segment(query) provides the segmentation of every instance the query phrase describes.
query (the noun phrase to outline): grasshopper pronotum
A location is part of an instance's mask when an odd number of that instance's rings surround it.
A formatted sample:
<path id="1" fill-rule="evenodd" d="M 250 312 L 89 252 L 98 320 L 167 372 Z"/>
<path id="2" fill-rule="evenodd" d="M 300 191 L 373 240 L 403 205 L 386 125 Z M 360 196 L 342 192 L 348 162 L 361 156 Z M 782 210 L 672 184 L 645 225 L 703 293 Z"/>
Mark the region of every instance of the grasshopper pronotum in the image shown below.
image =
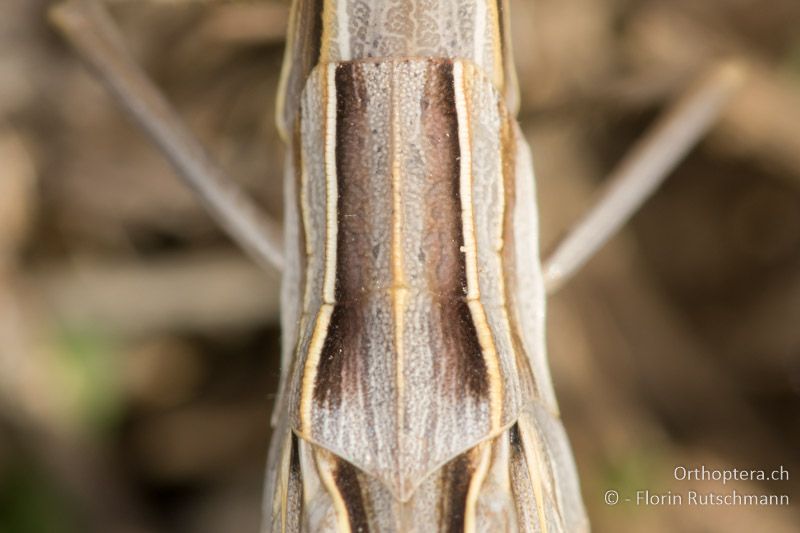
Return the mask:
<path id="1" fill-rule="evenodd" d="M 517 97 L 505 1 L 296 1 L 293 6 L 279 104 L 279 125 L 288 148 L 285 194 L 287 211 L 283 244 L 272 226 L 223 175 L 123 51 L 110 20 L 94 0 L 70 0 L 53 12 L 56 21 L 132 114 L 152 136 L 230 234 L 260 262 L 283 270 L 282 325 L 284 332 L 281 385 L 273 419 L 274 431 L 267 474 L 264 526 L 266 531 L 587 531 L 588 527 L 570 448 L 559 416 L 544 350 L 544 306 L 548 290 L 555 290 L 623 223 L 709 125 L 736 81 L 735 69 L 722 68 L 681 101 L 622 164 L 597 205 L 543 263 L 539 258 L 534 180 L 529 151 L 514 119 Z"/>

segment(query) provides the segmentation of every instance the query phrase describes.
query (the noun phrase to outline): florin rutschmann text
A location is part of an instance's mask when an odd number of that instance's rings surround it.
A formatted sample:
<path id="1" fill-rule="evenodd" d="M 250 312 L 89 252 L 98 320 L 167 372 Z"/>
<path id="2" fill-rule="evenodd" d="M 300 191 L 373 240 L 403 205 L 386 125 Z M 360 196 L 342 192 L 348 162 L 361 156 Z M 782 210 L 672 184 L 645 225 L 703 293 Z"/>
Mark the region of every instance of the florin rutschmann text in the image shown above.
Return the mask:
<path id="1" fill-rule="evenodd" d="M 613 489 L 606 490 L 602 498 L 607 505 L 630 504 L 641 506 L 784 506 L 790 505 L 789 494 L 754 490 L 757 485 L 748 485 L 749 491 L 733 489 L 713 490 L 697 490 L 693 488 L 685 490 L 671 490 L 657 491 L 645 489 L 632 491 L 626 493 Z M 703 466 L 676 466 L 673 470 L 674 481 L 691 483 L 696 482 L 717 482 L 724 486 L 729 482 L 746 482 L 750 481 L 761 482 L 788 481 L 790 476 L 789 471 L 782 465 L 772 469 L 710 469 Z"/>

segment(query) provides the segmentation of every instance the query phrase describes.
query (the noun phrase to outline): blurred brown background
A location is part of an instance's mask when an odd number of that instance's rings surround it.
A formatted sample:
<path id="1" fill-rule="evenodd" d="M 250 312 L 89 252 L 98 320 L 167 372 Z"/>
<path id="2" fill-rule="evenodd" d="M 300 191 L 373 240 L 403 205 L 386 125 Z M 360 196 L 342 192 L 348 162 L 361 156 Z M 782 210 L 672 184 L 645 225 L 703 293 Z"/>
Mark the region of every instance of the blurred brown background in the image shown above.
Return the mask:
<path id="1" fill-rule="evenodd" d="M 800 339 L 800 3 L 796 0 L 519 0 L 514 3 L 513 27 L 523 100 L 521 120 L 535 153 L 545 250 L 590 203 L 595 186 L 665 105 L 717 59 L 733 56 L 746 64 L 751 76 L 713 132 L 617 238 L 550 302 L 548 344 L 564 418 L 574 446 L 586 501 L 596 532 L 800 532 Z M 129 122 L 46 22 L 47 0 L 0 0 L 0 532 L 256 532 L 270 408 L 278 373 L 277 279 L 258 271 L 211 222 L 156 151 Z M 113 11 L 134 53 L 225 167 L 273 214 L 280 216 L 281 147 L 273 126 L 273 105 L 287 16 L 287 4 L 268 0 L 218 4 L 182 1 L 114 2 Z M 602 502 L 605 489 L 685 492 L 689 489 L 791 495 L 791 507 L 608 507 Z M 714 468 L 788 468 L 790 481 L 729 483 L 674 481 L 672 471 L 678 465 Z"/>

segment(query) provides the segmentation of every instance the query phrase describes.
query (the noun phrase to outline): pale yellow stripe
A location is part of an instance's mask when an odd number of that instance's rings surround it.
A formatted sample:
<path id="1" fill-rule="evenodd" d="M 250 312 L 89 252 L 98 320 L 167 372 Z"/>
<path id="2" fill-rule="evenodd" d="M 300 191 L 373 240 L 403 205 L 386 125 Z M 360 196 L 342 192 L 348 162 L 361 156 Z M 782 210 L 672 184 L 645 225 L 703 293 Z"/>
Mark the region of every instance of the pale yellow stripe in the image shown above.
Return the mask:
<path id="1" fill-rule="evenodd" d="M 310 432 L 311 424 L 312 398 L 321 354 L 326 338 L 335 300 L 335 291 L 337 252 L 336 242 L 338 230 L 337 223 L 337 205 L 338 197 L 336 167 L 336 91 L 335 80 L 336 64 L 329 64 L 326 68 L 326 81 L 323 85 L 323 103 L 324 111 L 323 134 L 325 138 L 324 157 L 326 188 L 326 226 L 323 289 L 323 302 L 317 314 L 313 332 L 308 347 L 301 386 L 300 403 L 300 431 L 307 436 Z"/>
<path id="2" fill-rule="evenodd" d="M 400 125 L 400 108 L 396 94 L 396 71 L 399 67 L 395 65 L 392 71 L 390 86 L 391 95 L 390 99 L 391 113 L 391 152 L 392 210 L 392 238 L 391 242 L 392 274 L 392 287 L 390 293 L 393 307 L 394 341 L 396 355 L 395 364 L 397 395 L 397 428 L 404 428 L 404 395 L 405 391 L 404 374 L 404 315 L 408 288 L 404 269 L 403 242 L 403 200 L 402 191 L 403 179 L 402 172 L 403 140 Z M 398 443 L 401 449 L 404 444 Z M 400 430 L 398 436 L 404 433 Z"/>
<path id="3" fill-rule="evenodd" d="M 295 148 L 301 150 L 300 165 L 300 185 L 299 189 L 300 201 L 300 215 L 303 221 L 306 260 L 305 277 L 303 281 L 303 303 L 300 321 L 297 331 L 298 347 L 300 346 L 299 341 L 305 333 L 308 323 L 312 318 L 309 314 L 309 309 L 311 305 L 313 283 L 309 282 L 313 275 L 315 250 L 311 233 L 312 224 L 311 213 L 312 208 L 309 199 L 309 184 L 308 169 L 306 163 L 308 157 L 305 151 L 305 145 L 301 138 L 300 146 Z M 296 365 L 301 356 L 296 348 L 292 366 Z M 322 78 L 324 72 L 320 70 L 316 75 Z M 301 406 L 304 397 L 301 391 Z M 305 412 L 302 408 L 300 412 L 302 416 Z M 305 367 L 303 382 L 305 382 Z M 301 415 L 301 428 L 303 427 Z M 320 320 L 316 316 L 315 321 Z M 323 96 L 325 90 L 323 87 Z"/>
<path id="4" fill-rule="evenodd" d="M 331 46 L 334 37 L 333 32 L 333 28 L 336 11 L 336 6 L 331 6 L 332 3 L 338 3 L 345 0 L 324 0 L 322 10 L 322 29 L 320 43 L 320 52 L 318 60 L 320 64 L 324 64 L 328 63 L 332 60 L 331 55 Z"/>
<path id="5" fill-rule="evenodd" d="M 536 501 L 537 513 L 538 514 L 542 533 L 547 533 L 548 529 L 542 482 L 543 474 L 540 468 L 541 460 L 541 454 L 538 446 L 534 443 L 530 443 L 530 432 L 534 431 L 533 428 L 529 428 L 527 423 L 522 419 L 518 420 L 519 432 L 522 442 L 529 474 Z"/>
<path id="6" fill-rule="evenodd" d="M 467 100 L 470 95 L 470 82 L 475 69 L 471 65 L 456 61 L 453 68 L 454 89 L 458 127 L 460 162 L 460 189 L 462 216 L 462 230 L 463 234 L 467 284 L 467 301 L 476 331 L 489 378 L 490 388 L 490 405 L 492 430 L 500 428 L 502 418 L 502 382 L 500 376 L 499 360 L 495 344 L 480 297 L 472 192 L 472 155 L 470 117 Z"/>
<path id="7" fill-rule="evenodd" d="M 322 349 L 323 349 L 332 313 L 333 306 L 328 304 L 322 304 L 317 316 L 307 354 L 301 387 L 301 391 L 299 431 L 306 436 L 310 436 L 311 430 L 311 417 L 313 392 Z"/>
<path id="8" fill-rule="evenodd" d="M 333 471 L 331 465 L 333 462 L 330 458 L 331 454 L 317 447 L 314 454 L 318 472 L 323 484 L 330 495 L 333 502 L 337 517 L 337 533 L 351 533 L 350 519 L 346 504 L 343 496 L 340 492 L 333 476 Z"/>
<path id="9" fill-rule="evenodd" d="M 287 438 L 283 445 L 283 451 L 280 462 L 280 474 L 279 478 L 280 484 L 280 494 L 281 500 L 280 507 L 281 525 L 282 531 L 286 531 L 287 526 L 288 502 L 289 475 L 291 456 L 291 432 L 287 432 Z M 276 487 L 276 493 L 278 492 Z"/>
<path id="10" fill-rule="evenodd" d="M 325 270 L 323 288 L 323 301 L 330 304 L 335 303 L 335 292 L 338 224 L 338 191 L 336 161 L 337 97 L 335 81 L 336 64 L 327 64 L 327 88 L 324 101 L 325 107 L 325 138 L 324 155 L 326 190 L 326 228 L 325 257 Z"/>
<path id="11" fill-rule="evenodd" d="M 463 249 L 466 259 L 467 298 L 471 300 L 480 298 L 477 268 L 477 255 L 474 228 L 472 198 L 472 174 L 470 114 L 467 105 L 467 96 L 469 79 L 465 77 L 464 69 L 467 69 L 468 73 L 474 69 L 469 65 L 458 61 L 453 64 L 454 91 L 458 126 L 460 165 L 460 190 L 462 214 L 462 230 L 464 242 Z"/>
<path id="12" fill-rule="evenodd" d="M 468 305 L 475 326 L 478 339 L 486 366 L 490 385 L 490 399 L 491 427 L 493 431 L 501 427 L 502 421 L 502 382 L 500 376 L 498 355 L 495 344 L 482 303 L 477 300 L 469 300 Z"/>
<path id="13" fill-rule="evenodd" d="M 492 447 L 490 442 L 486 442 L 478 447 L 480 450 L 480 456 L 478 465 L 471 478 L 466 499 L 464 523 L 464 533 L 476 533 L 476 512 L 477 502 L 480 495 L 480 491 L 489 469 L 491 463 Z"/>

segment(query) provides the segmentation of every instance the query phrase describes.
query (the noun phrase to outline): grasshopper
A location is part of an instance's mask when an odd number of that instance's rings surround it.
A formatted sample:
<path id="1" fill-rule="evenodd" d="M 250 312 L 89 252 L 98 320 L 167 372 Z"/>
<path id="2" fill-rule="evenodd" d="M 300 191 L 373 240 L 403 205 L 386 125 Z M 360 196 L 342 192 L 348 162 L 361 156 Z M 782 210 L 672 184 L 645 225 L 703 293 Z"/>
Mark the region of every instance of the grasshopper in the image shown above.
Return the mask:
<path id="1" fill-rule="evenodd" d="M 278 106 L 279 128 L 287 146 L 284 188 L 286 209 L 283 238 L 223 174 L 125 52 L 110 19 L 93 0 L 71 0 L 52 11 L 55 22 L 161 148 L 223 226 L 258 262 L 282 269 L 282 367 L 266 476 L 263 531 L 558 531 L 588 531 L 575 465 L 554 394 L 545 352 L 545 300 L 630 216 L 707 128 L 736 83 L 737 69 L 724 66 L 681 100 L 619 166 L 596 204 L 543 263 L 539 256 L 535 183 L 530 152 L 515 118 L 519 98 L 511 51 L 507 0 L 296 0 L 292 7 Z"/>

